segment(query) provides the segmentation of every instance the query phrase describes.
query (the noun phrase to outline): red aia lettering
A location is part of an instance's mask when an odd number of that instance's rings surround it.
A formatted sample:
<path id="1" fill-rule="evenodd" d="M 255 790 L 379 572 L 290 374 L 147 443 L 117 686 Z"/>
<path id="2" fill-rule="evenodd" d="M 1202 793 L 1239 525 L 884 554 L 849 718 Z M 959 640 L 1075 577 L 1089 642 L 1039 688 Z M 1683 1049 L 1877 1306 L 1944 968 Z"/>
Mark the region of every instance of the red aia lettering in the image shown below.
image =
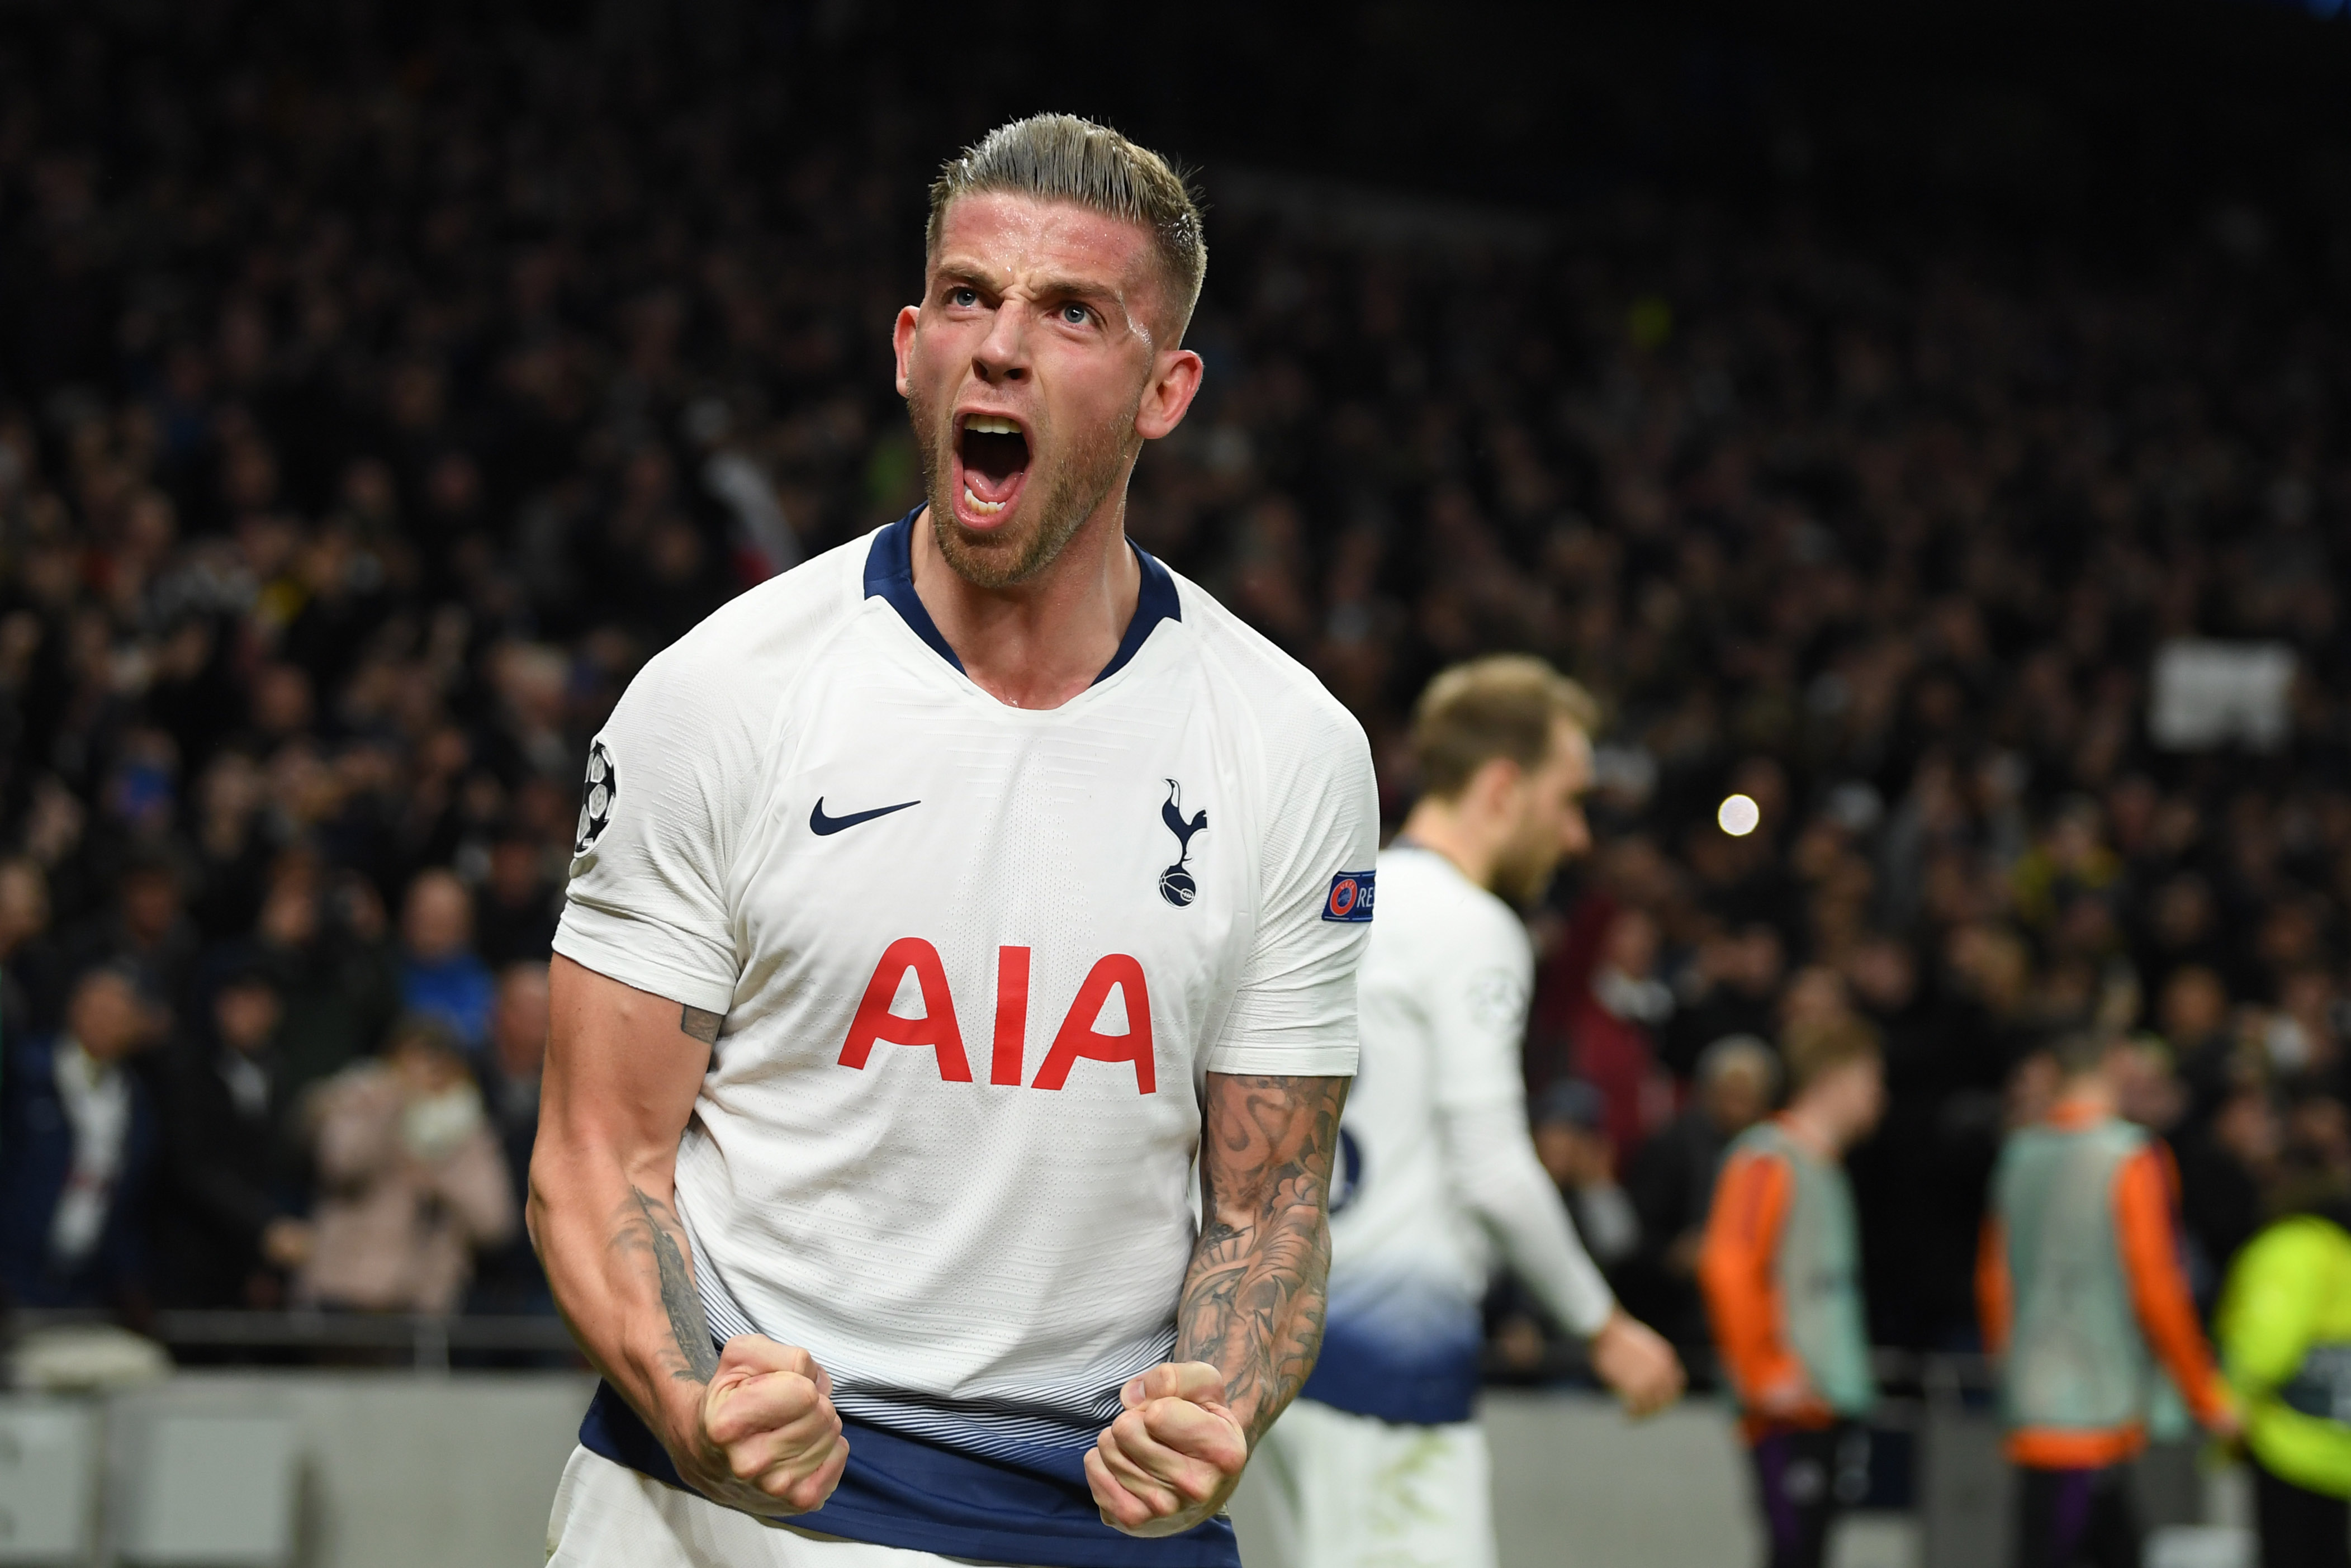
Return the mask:
<path id="1" fill-rule="evenodd" d="M 933 1047 L 943 1082 L 972 1082 L 952 998 L 938 953 L 931 944 L 916 936 L 895 940 L 883 954 L 860 1003 L 839 1060 L 841 1065 L 863 1070 L 875 1041 Z M 889 1011 L 907 969 L 915 973 L 925 1013 L 919 1019 L 904 1019 Z"/>
<path id="2" fill-rule="evenodd" d="M 1137 960 L 1126 955 L 1112 955 L 1098 961 L 1083 982 L 1031 1087 L 1057 1092 L 1064 1086 L 1071 1066 L 1080 1058 L 1108 1062 L 1133 1062 L 1140 1092 L 1148 1096 L 1156 1089 L 1149 1001 L 1144 974 Z M 1116 1036 L 1101 1035 L 1092 1028 L 1114 986 L 1122 991 L 1129 1032 Z"/>
<path id="3" fill-rule="evenodd" d="M 1021 1083 L 1028 1014 L 1030 964 L 1029 947 L 999 947 L 996 1019 L 991 1062 L 990 1084 L 1018 1087 Z"/>

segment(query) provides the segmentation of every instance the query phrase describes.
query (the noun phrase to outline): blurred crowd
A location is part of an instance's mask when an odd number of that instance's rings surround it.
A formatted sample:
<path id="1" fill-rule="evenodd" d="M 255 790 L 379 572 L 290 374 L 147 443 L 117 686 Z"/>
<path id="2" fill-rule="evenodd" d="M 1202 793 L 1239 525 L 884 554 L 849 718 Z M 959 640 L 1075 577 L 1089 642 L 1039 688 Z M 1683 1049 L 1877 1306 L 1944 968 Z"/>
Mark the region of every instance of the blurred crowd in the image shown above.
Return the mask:
<path id="1" fill-rule="evenodd" d="M 1130 531 L 1314 669 L 1371 732 L 1391 818 L 1413 797 L 1403 715 L 1435 668 L 1498 647 L 1542 652 L 1603 699 L 1595 858 L 1552 891 L 1527 1065 L 1547 1156 L 1628 1303 L 1695 1343 L 1694 1241 L 1722 1142 L 1772 1103 L 1780 1034 L 1803 1019 L 1865 1013 L 1886 1040 L 1892 1112 L 1854 1163 L 1879 1342 L 1964 1345 L 1984 1182 L 2004 1130 L 2046 1098 L 2048 1031 L 2095 1021 L 2137 1040 L 2129 1108 L 2177 1153 L 2199 1285 L 2210 1289 L 2284 1170 L 2351 1171 L 2344 1043 L 2351 801 L 2346 759 L 2345 348 L 2333 318 L 2269 276 L 2258 223 L 2224 224 L 2127 268 L 1984 223 L 1934 230 L 1633 189 L 1552 215 L 1355 223 L 1259 182 L 1228 204 L 1210 172 L 1210 280 L 1192 336 L 1209 374 L 1192 419 L 1142 460 Z M 918 291 L 923 192 L 935 162 L 987 120 L 873 84 L 823 121 L 763 74 L 757 16 L 691 38 L 270 29 L 232 6 L 129 24 L 62 10 L 0 59 L 0 1278 L 25 1305 L 548 1310 L 517 1218 L 546 1018 L 546 972 L 589 738 L 638 664 L 735 591 L 904 511 L 919 484 L 886 353 L 891 314 Z M 2182 636 L 2273 640 L 2298 660 L 2289 735 L 2271 752 L 2158 750 L 2146 723 L 2153 653 Z M 1734 837 L 1716 810 L 1735 791 L 1761 822 Z"/>

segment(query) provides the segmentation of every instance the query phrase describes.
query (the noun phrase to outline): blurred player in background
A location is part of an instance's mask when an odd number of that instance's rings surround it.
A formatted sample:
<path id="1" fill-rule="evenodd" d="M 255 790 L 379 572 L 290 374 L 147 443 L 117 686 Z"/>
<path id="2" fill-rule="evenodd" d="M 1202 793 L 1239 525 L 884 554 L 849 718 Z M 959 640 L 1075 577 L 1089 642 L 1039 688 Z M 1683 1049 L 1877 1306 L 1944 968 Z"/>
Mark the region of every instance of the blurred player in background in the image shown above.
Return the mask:
<path id="1" fill-rule="evenodd" d="M 1716 1191 L 1699 1262 L 1699 1278 L 1726 1371 L 1740 1406 L 1766 1528 L 1770 1568 L 1820 1568 L 1835 1514 L 1860 1500 L 1867 1487 L 1868 1444 L 1858 1423 L 1876 1401 L 1859 1278 L 1857 1224 L 1842 1156 L 1876 1124 L 1885 1103 L 1881 1049 L 1875 1030 L 1856 1018 L 1842 1016 L 1792 1026 L 1783 1047 L 1792 1096 L 1783 1112 L 1748 1129 L 1731 1144 Z"/>
<path id="2" fill-rule="evenodd" d="M 1179 346 L 1206 268 L 1198 212 L 1184 183 L 1158 156 L 1085 120 L 1045 115 L 1000 129 L 947 165 L 933 190 L 923 298 L 896 320 L 897 378 L 925 465 L 926 507 L 741 595 L 644 667 L 596 740 L 553 974 L 552 1022 L 531 1188 L 533 1229 L 562 1312 L 604 1377 L 557 1495 L 550 1563 L 654 1568 L 986 1561 L 1076 1567 L 1238 1565 L 1225 1504 L 1252 1448 L 1312 1364 L 1323 1315 L 1328 1184 L 1356 1040 L 1356 964 L 1368 933 L 1378 808 L 1364 732 L 1308 673 L 1126 540 L 1123 497 L 1141 445 L 1176 428 L 1200 381 L 1200 357 Z"/>
<path id="3" fill-rule="evenodd" d="M 1997 1166 L 1979 1270 L 1980 1309 L 1987 1345 L 2000 1360 L 2008 1458 L 2017 1469 L 2015 1568 L 2136 1568 L 2141 1558 L 2140 1530 L 2129 1494 L 2129 1462 L 2144 1447 L 2153 1353 L 2203 1427 L 2231 1438 L 2241 1427 L 2202 1332 L 2181 1266 L 2175 1174 L 2164 1145 L 2117 1115 L 2115 1073 L 2126 1042 L 2085 1033 L 2062 1038 L 2053 1051 L 2062 1086 L 2045 1119 L 2011 1136 Z"/>
<path id="4" fill-rule="evenodd" d="M 1362 1068 L 1342 1126 L 1328 1324 L 1320 1364 L 1267 1446 L 1276 1518 L 1294 1568 L 1479 1568 L 1495 1561 L 1488 1449 L 1472 1411 L 1479 1379 L 1480 1302 L 1498 1251 L 1551 1314 L 1588 1343 L 1593 1369 L 1636 1416 L 1660 1409 L 1681 1393 L 1682 1369 L 1668 1345 L 1621 1310 L 1583 1249 L 1531 1141 L 1520 1057 L 1534 959 L 1515 908 L 1539 898 L 1562 858 L 1589 846 L 1579 799 L 1590 778 L 1591 698 L 1539 659 L 1499 655 L 1440 674 L 1416 707 L 1414 735 L 1424 794 L 1379 863 L 1380 914 L 1361 974 Z"/>
<path id="5" fill-rule="evenodd" d="M 2230 1384 L 2243 1403 L 2247 1447 L 2252 1457 L 2262 1568 L 2351 1568 L 2351 1194 L 2340 1175 L 2322 1169 L 2298 1171 L 2281 1194 L 2282 1217 L 2258 1234 L 2235 1259 L 2214 1323 Z"/>

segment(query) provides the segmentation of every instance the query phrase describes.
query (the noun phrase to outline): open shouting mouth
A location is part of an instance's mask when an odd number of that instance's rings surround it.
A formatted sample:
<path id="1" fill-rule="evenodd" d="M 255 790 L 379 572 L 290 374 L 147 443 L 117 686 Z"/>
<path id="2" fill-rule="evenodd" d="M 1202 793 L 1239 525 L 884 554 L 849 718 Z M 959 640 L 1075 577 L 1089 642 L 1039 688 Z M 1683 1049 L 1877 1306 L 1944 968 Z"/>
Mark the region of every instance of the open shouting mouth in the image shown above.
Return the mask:
<path id="1" fill-rule="evenodd" d="M 1021 490 L 1030 461 L 1030 444 L 1018 421 L 1005 415 L 974 412 L 958 416 L 955 452 L 956 486 L 954 504 L 958 521 L 979 530 L 992 528 L 1008 513 Z"/>

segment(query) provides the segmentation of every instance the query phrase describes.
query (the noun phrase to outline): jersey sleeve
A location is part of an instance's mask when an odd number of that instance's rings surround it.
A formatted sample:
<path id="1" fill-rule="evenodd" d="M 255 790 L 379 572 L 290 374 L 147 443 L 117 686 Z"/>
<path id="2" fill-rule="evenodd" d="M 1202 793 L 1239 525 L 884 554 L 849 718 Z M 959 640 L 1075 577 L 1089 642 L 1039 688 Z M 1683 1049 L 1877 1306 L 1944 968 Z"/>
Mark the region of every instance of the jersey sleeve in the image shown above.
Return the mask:
<path id="1" fill-rule="evenodd" d="M 1802 1364 L 1785 1338 L 1783 1308 L 1776 1278 L 1776 1253 L 1792 1197 L 1793 1177 L 1784 1159 L 1763 1153 L 1737 1153 L 1726 1164 L 1718 1183 L 1699 1259 L 1699 1283 L 1730 1382 L 1743 1406 L 1787 1411 L 1802 1409 L 1810 1383 Z"/>
<path id="2" fill-rule="evenodd" d="M 1507 1107 L 1522 1112 L 1525 1097 L 1523 1046 L 1533 974 L 1532 949 L 1520 921 L 1496 901 L 1480 897 L 1477 904 L 1458 912 L 1447 951 L 1422 971 L 1427 977 L 1422 996 L 1438 1055 L 1434 1079 L 1437 1106 L 1446 1113 Z"/>
<path id="3" fill-rule="evenodd" d="M 736 692 L 692 643 L 680 643 L 658 657 L 638 674 L 591 747 L 587 784 L 555 951 L 601 975 L 686 1006 L 725 1014 L 731 1006 L 740 967 L 726 878 L 730 849 L 757 773 L 757 741 L 749 732 Z"/>
<path id="4" fill-rule="evenodd" d="M 1369 747 L 1359 726 L 1334 704 L 1318 704 L 1308 715 L 1267 726 L 1264 779 L 1269 794 L 1259 853 L 1260 893 L 1257 931 L 1238 987 L 1207 1063 L 1210 1072 L 1290 1076 L 1350 1076 L 1355 1070 L 1357 1052 L 1356 972 L 1370 930 L 1379 818 Z"/>
<path id="5" fill-rule="evenodd" d="M 2130 1156 L 2117 1169 L 2111 1196 L 2122 1256 L 2135 1309 L 2150 1346 L 2199 1421 L 2210 1426 L 2226 1411 L 2228 1396 L 2195 1311 L 2181 1262 L 2176 1215 L 2176 1177 L 2162 1147 L 2151 1144 Z"/>

